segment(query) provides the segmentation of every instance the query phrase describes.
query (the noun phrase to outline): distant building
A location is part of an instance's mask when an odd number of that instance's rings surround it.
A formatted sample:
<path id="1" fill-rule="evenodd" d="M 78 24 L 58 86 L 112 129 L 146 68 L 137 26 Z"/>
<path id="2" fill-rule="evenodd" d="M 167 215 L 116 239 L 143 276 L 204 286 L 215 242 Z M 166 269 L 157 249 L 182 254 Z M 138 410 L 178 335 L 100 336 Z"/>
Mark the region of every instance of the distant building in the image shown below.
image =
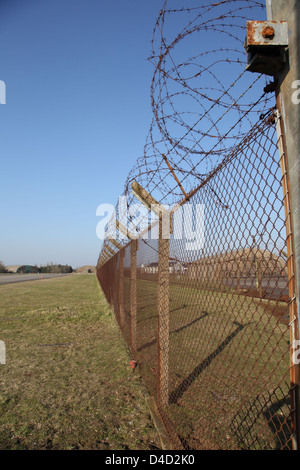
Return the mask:
<path id="1" fill-rule="evenodd" d="M 39 273 L 40 271 L 40 270 L 37 266 L 27 265 L 23 265 L 19 267 L 16 272 L 19 273 L 26 273 L 24 274 L 33 273 Z"/>
<path id="2" fill-rule="evenodd" d="M 258 270 L 260 276 L 265 278 L 276 277 L 285 277 L 287 274 L 286 262 L 279 256 L 269 251 L 255 248 L 248 248 L 237 251 L 208 257 L 204 257 L 194 262 L 190 263 L 187 273 L 190 278 L 206 280 L 223 280 L 235 277 L 244 278 L 256 278 Z"/>
<path id="3" fill-rule="evenodd" d="M 169 273 L 179 273 L 177 274 L 184 273 L 187 269 L 187 264 L 174 260 L 170 260 L 169 263 Z M 141 272 L 144 273 L 154 274 L 158 273 L 158 262 L 153 262 L 147 265 L 143 264 L 141 266 Z"/>
<path id="4" fill-rule="evenodd" d="M 76 273 L 96 273 L 96 268 L 95 266 L 87 265 L 85 266 L 80 267 L 75 270 Z"/>
<path id="5" fill-rule="evenodd" d="M 16 273 L 19 267 L 20 269 L 21 265 L 8 265 L 10 266 L 6 266 L 6 270 L 7 269 L 9 273 Z"/>

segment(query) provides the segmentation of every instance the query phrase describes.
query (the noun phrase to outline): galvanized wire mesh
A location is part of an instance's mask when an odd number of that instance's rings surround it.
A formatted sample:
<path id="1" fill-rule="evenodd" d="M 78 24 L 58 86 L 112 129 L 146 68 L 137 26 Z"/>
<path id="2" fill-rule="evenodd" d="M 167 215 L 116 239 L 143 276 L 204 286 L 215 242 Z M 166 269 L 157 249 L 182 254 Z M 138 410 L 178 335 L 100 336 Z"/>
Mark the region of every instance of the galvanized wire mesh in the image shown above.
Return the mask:
<path id="1" fill-rule="evenodd" d="M 155 397 L 159 412 L 176 449 L 290 449 L 297 430 L 291 362 L 291 323 L 296 314 L 293 281 L 292 244 L 288 243 L 290 219 L 285 156 L 278 151 L 278 116 L 271 84 L 267 88 L 265 78 L 245 74 L 241 36 L 247 20 L 261 11 L 262 2 L 230 0 L 198 7 L 193 1 L 190 8 L 168 9 L 165 1 L 154 29 L 152 61 L 155 67 L 151 90 L 153 119 L 144 153 L 128 176 L 123 195 L 116 207 L 116 216 L 125 229 L 111 221 L 99 258 L 97 276 L 150 393 Z M 169 235 L 163 237 L 161 217 L 149 225 L 149 210 L 140 211 L 137 224 L 136 198 L 131 194 L 132 181 L 138 182 L 159 204 L 167 204 L 172 214 Z M 179 33 L 169 40 L 168 18 L 182 14 L 185 21 Z M 179 46 L 192 38 L 191 58 L 181 58 L 188 48 Z M 195 54 L 195 37 L 198 33 L 202 39 L 200 53 Z M 217 47 L 223 35 L 227 39 Z"/>

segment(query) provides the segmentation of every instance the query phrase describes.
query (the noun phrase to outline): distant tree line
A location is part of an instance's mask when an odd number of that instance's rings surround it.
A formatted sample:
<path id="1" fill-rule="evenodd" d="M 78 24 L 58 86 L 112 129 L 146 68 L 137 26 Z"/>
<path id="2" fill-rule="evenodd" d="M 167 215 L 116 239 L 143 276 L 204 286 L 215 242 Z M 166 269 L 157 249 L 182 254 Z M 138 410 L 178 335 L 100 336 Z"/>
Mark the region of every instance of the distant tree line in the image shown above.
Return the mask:
<path id="1" fill-rule="evenodd" d="M 48 274 L 52 273 L 56 274 L 61 273 L 70 273 L 74 272 L 72 266 L 68 265 L 64 265 L 51 263 L 47 263 L 49 264 L 43 266 L 43 265 L 39 267 L 36 265 L 25 265 L 21 266 L 17 269 L 17 273 L 42 273 Z M 12 273 L 6 267 L 2 261 L 0 261 L 0 273 Z"/>
<path id="2" fill-rule="evenodd" d="M 74 271 L 73 270 L 72 266 L 68 265 L 54 264 L 50 263 L 45 266 L 40 266 L 39 271 L 41 273 L 71 273 Z"/>
<path id="3" fill-rule="evenodd" d="M 52 273 L 56 274 L 61 273 L 70 273 L 74 272 L 72 266 L 58 264 L 48 263 L 47 265 L 38 267 L 37 265 L 31 266 L 32 265 L 27 265 L 21 266 L 18 268 L 17 273 L 42 273 L 48 274 Z"/>
<path id="4" fill-rule="evenodd" d="M 0 273 L 7 273 L 8 271 L 5 266 L 3 262 L 1 260 L 0 263 Z"/>

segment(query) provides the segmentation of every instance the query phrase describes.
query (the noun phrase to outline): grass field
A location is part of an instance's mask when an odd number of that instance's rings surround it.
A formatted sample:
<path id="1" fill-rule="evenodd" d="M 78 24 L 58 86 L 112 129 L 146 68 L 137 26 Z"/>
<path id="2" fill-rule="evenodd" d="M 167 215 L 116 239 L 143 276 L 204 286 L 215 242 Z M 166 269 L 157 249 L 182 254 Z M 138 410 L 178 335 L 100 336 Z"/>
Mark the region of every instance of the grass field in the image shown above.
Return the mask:
<path id="1" fill-rule="evenodd" d="M 158 436 L 150 418 L 147 406 L 142 393 L 139 375 L 132 372 L 129 366 L 130 357 L 95 276 L 96 275 L 73 275 L 63 278 L 0 286 L 0 339 L 6 344 L 6 365 L 0 365 L 0 449 L 81 449 L 144 450 L 160 447 Z"/>
<path id="2" fill-rule="evenodd" d="M 290 447 L 289 362 L 289 330 L 285 320 L 288 310 L 287 304 L 270 301 L 264 302 L 244 295 L 170 284 L 169 384 L 169 405 L 165 411 L 177 433 L 193 448 L 253 449 Z M 157 283 L 138 279 L 137 357 L 144 380 L 151 393 L 156 394 L 157 356 L 157 316 L 156 299 Z"/>

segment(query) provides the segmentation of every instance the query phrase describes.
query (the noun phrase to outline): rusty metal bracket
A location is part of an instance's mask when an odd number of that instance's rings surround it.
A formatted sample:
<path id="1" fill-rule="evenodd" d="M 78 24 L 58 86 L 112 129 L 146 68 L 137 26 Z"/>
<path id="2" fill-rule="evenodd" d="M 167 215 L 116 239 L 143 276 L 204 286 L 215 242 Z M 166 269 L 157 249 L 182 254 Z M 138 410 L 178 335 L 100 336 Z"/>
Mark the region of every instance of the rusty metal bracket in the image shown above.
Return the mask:
<path id="1" fill-rule="evenodd" d="M 247 21 L 247 33 L 245 45 L 245 48 L 248 55 L 248 63 L 246 70 L 251 72 L 262 73 L 268 75 L 275 76 L 286 64 L 288 60 L 288 23 L 283 21 L 278 22 L 274 21 Z"/>

